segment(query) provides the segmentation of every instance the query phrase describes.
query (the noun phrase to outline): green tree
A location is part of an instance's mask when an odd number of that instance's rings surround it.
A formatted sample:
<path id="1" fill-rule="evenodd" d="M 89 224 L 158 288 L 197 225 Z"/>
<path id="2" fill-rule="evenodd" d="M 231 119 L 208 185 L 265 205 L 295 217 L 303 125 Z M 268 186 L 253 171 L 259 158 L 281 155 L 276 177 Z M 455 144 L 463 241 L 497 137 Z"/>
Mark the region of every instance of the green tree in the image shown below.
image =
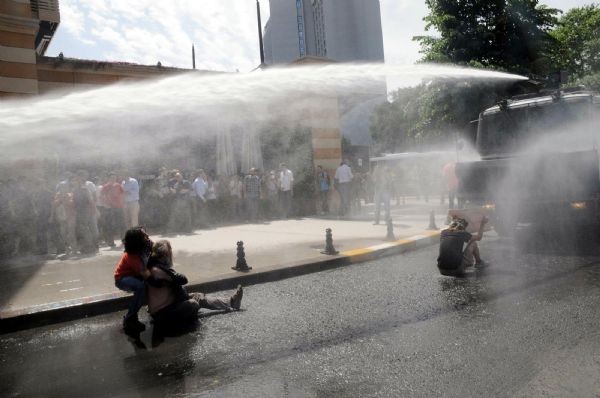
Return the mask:
<path id="1" fill-rule="evenodd" d="M 391 152 L 402 152 L 452 144 L 457 135 L 462 135 L 467 132 L 470 121 L 477 119 L 479 112 L 497 102 L 500 97 L 506 95 L 507 86 L 496 83 L 465 81 L 459 81 L 452 79 L 438 79 L 423 83 L 416 87 L 400 89 L 393 94 L 391 102 L 385 103 L 376 109 L 372 117 L 371 130 L 374 143 L 373 149 L 375 153 Z"/>
<path id="2" fill-rule="evenodd" d="M 551 33 L 556 42 L 552 54 L 552 61 L 559 69 L 568 71 L 571 76 L 575 79 L 584 77 L 585 75 L 600 72 L 600 6 L 592 5 L 571 9 L 560 19 L 559 24 Z"/>
<path id="3" fill-rule="evenodd" d="M 600 92 L 600 72 L 596 72 L 598 73 L 589 74 L 575 81 L 576 84 L 582 85 L 589 89 L 594 90 L 592 91 Z"/>
<path id="4" fill-rule="evenodd" d="M 446 62 L 465 65 L 476 63 L 486 67 L 498 68 L 512 72 L 524 74 L 533 73 L 539 74 L 548 72 L 548 49 L 554 39 L 549 33 L 557 22 L 556 16 L 560 11 L 539 4 L 538 0 L 425 0 L 431 12 L 424 18 L 427 30 L 434 29 L 439 32 L 439 36 L 418 36 L 413 39 L 421 43 L 424 62 Z"/>

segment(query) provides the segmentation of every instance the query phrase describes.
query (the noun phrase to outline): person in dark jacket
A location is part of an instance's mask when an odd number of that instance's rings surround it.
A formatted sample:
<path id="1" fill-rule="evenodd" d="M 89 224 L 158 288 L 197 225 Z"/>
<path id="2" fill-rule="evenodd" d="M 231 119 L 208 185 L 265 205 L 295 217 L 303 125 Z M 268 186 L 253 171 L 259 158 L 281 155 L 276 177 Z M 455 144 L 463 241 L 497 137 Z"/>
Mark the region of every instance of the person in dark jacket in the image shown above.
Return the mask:
<path id="1" fill-rule="evenodd" d="M 197 319 L 198 309 L 203 308 L 225 311 L 236 311 L 240 309 L 243 292 L 242 286 L 238 286 L 234 294 L 230 298 L 211 297 L 201 293 L 194 293 L 188 294 L 183 286 L 188 283 L 186 276 L 173 270 L 172 250 L 169 241 L 162 240 L 154 243 L 148 265 L 150 275 L 146 280 L 147 288 L 148 310 L 153 319 L 155 327 L 164 330 L 183 330 Z"/>

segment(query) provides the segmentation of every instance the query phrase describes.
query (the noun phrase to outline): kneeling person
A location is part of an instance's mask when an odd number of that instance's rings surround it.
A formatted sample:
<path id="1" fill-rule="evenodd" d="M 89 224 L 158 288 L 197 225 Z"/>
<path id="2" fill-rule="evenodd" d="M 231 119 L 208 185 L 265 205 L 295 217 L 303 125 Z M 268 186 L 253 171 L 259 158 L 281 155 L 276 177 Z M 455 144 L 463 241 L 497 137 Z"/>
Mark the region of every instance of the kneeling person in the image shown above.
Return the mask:
<path id="1" fill-rule="evenodd" d="M 130 302 L 128 311 L 123 320 L 123 326 L 126 333 L 138 333 L 145 329 L 145 325 L 138 320 L 138 313 L 143 304 L 146 289 L 145 288 L 144 280 L 149 274 L 146 267 L 151 251 L 153 244 L 146 232 L 141 226 L 127 230 L 124 239 L 123 237 L 124 252 L 114 271 L 114 278 L 116 287 L 124 291 L 133 293 L 133 297 Z"/>
<path id="2" fill-rule="evenodd" d="M 239 286 L 234 294 L 229 298 L 210 297 L 200 293 L 187 293 L 183 286 L 189 282 L 185 276 L 173 270 L 172 250 L 169 242 L 164 239 L 153 244 L 152 253 L 148 262 L 148 268 L 150 272 L 150 277 L 146 279 L 148 302 L 148 309 L 154 321 L 155 326 L 165 329 L 176 330 L 182 329 L 193 323 L 197 318 L 198 309 L 203 308 L 215 310 L 234 311 L 239 310 L 244 290 Z"/>
<path id="3" fill-rule="evenodd" d="M 459 218 L 454 218 L 448 229 L 441 232 L 440 241 L 440 247 L 438 259 L 438 267 L 442 275 L 451 276 L 464 276 L 465 268 L 472 266 L 482 267 L 485 265 L 480 256 L 477 242 L 482 239 L 485 225 L 488 220 L 484 217 L 481 222 L 477 235 L 472 235 L 466 231 L 468 224 L 466 220 Z M 464 243 L 466 246 L 463 251 Z"/>

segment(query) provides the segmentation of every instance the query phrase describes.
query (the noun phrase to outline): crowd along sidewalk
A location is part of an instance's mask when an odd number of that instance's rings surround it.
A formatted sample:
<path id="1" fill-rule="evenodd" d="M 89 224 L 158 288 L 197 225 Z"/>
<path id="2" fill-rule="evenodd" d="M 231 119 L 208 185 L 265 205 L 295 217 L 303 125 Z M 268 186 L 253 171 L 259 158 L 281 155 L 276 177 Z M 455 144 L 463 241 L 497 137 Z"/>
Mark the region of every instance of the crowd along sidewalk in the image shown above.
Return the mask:
<path id="1" fill-rule="evenodd" d="M 438 242 L 439 230 L 430 230 L 430 211 L 435 210 L 438 215 L 435 219 L 436 226 L 443 226 L 446 209 L 436 204 L 414 202 L 394 209 L 392 213 L 394 238 L 388 236 L 387 224 L 373 225 L 372 208 L 363 209 L 361 214 L 350 219 L 305 218 L 226 226 L 205 230 L 198 230 L 191 234 L 170 236 L 154 235 L 152 240 L 169 239 L 173 247 L 175 267 L 189 278 L 188 290 L 210 292 L 230 289 L 238 284 L 247 285 L 262 283 L 368 260 L 379 256 L 399 253 Z M 121 246 L 114 249 L 102 248 L 98 255 L 86 257 L 58 258 L 20 258 L 1 265 L 3 276 L 0 282 L 0 331 L 5 332 L 110 312 L 126 308 L 128 296 L 114 287 L 113 270 L 122 252 Z M 242 273 L 231 268 L 236 265 L 237 241 L 243 241 L 248 265 L 253 269 Z M 326 245 L 326 229 L 332 230 L 334 248 L 340 253 L 336 255 L 321 254 Z"/>

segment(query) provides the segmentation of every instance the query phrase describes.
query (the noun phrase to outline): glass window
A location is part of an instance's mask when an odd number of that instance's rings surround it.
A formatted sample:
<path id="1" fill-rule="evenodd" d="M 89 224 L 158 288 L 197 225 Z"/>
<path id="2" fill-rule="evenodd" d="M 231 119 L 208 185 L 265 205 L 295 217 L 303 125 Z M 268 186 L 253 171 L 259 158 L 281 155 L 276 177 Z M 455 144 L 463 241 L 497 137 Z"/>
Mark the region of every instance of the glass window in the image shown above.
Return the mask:
<path id="1" fill-rule="evenodd" d="M 500 154 L 516 152 L 540 136 L 555 132 L 568 131 L 580 120 L 585 119 L 589 110 L 589 103 L 583 102 L 576 102 L 566 103 L 559 102 L 555 103 L 507 110 L 483 116 L 479 122 L 478 143 L 479 149 L 482 155 Z"/>

